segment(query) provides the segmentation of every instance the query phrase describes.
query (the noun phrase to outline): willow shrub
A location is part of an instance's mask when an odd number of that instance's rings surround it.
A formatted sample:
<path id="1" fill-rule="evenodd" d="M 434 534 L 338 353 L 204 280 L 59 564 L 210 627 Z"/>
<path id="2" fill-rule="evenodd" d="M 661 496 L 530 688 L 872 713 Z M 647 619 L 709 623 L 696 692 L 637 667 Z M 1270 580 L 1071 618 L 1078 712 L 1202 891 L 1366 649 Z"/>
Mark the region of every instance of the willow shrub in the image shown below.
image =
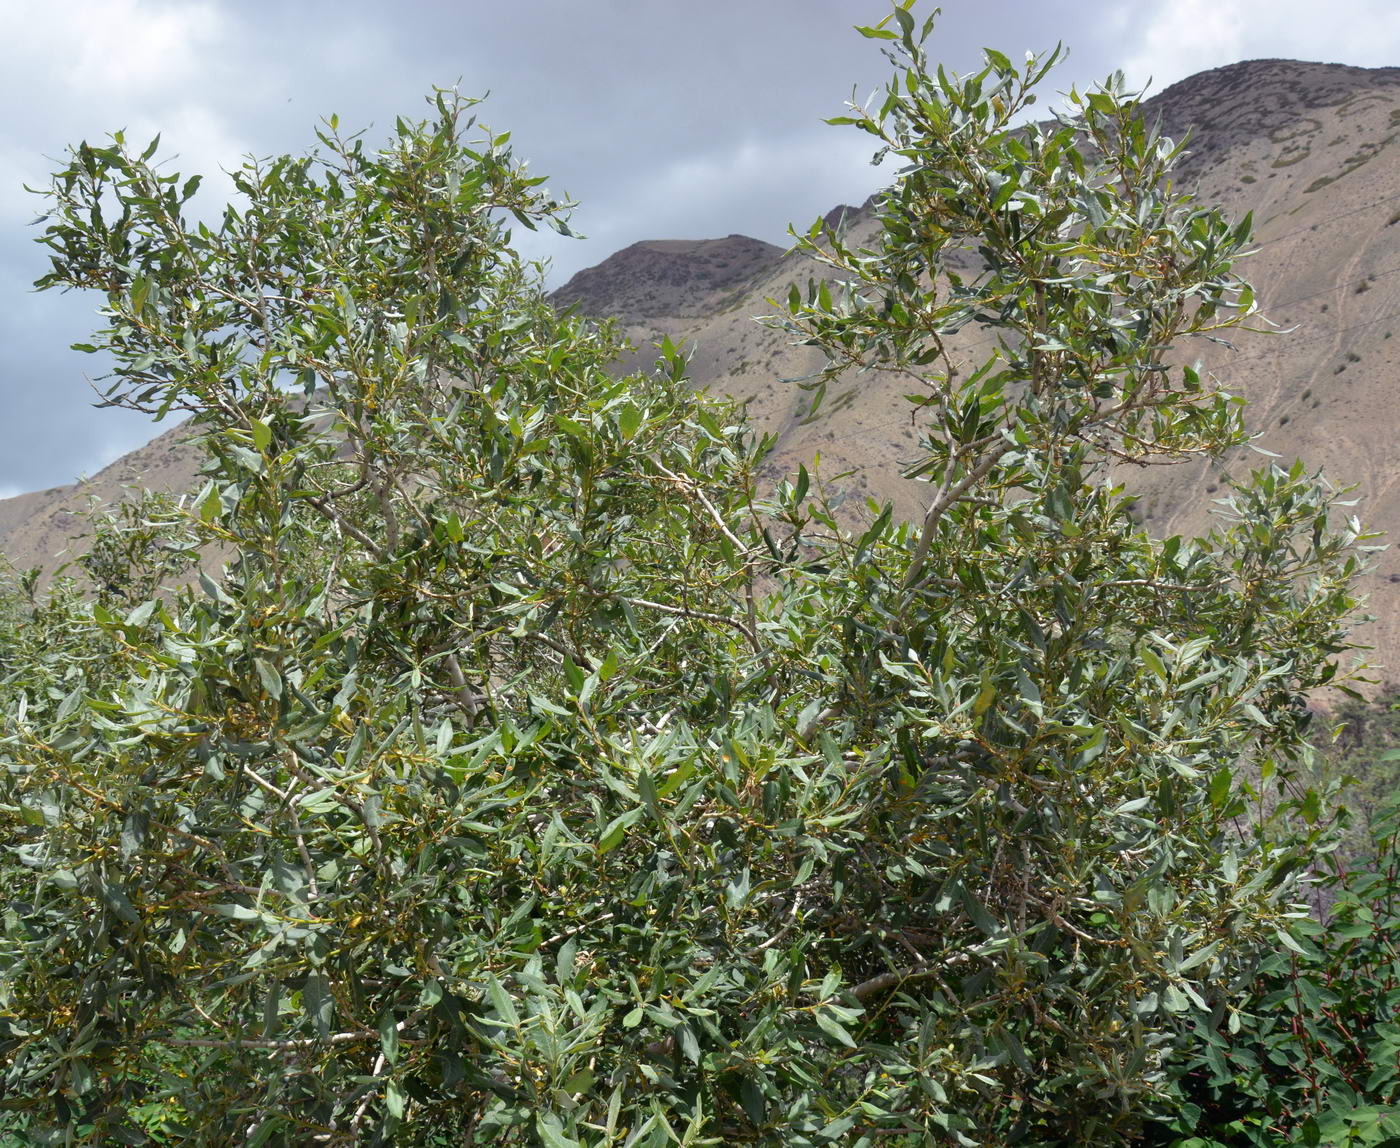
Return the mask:
<path id="1" fill-rule="evenodd" d="M 1400 802 L 1393 794 L 1370 810 L 1355 854 L 1329 864 L 1317 890 L 1321 907 L 1315 918 L 1297 924 L 1289 942 L 1264 958 L 1250 991 L 1232 1005 L 1226 1024 L 1201 1028 L 1181 1081 L 1181 1102 L 1151 1126 L 1152 1141 L 1182 1148 L 1271 1148 L 1277 1144 L 1385 1148 L 1400 1142 L 1400 1026 L 1396 1019 L 1400 996 Z"/>
<path id="2" fill-rule="evenodd" d="M 1052 58 L 1016 65 L 992 51 L 978 74 L 955 78 L 927 64 L 922 29 L 903 6 L 865 35 L 886 41 L 899 70 L 878 110 L 848 116 L 905 165 L 879 206 L 883 237 L 867 251 L 820 227 L 801 242 L 832 268 L 780 321 L 830 354 L 832 371 L 877 367 L 909 378 L 929 510 L 912 525 L 875 506 L 867 527 L 849 530 L 801 473 L 771 493 L 754 485 L 763 450 L 734 409 L 692 391 L 673 347 L 655 372 L 615 379 L 613 330 L 553 312 L 510 248 L 506 223 L 566 225 L 559 206 L 451 94 L 377 151 L 327 125 L 313 153 L 249 163 L 216 226 L 187 218 L 195 188 L 122 140 L 76 148 L 54 176 L 43 237 L 54 263 L 41 285 L 99 292 L 113 404 L 191 413 L 207 454 L 204 485 L 167 526 L 173 551 L 227 556 L 218 570 L 145 595 L 149 572 L 114 569 L 169 560 L 148 517 L 97 549 L 107 588 L 10 616 L 4 650 L 0 799 L 8 896 L 0 951 L 0 1112 L 34 1142 L 611 1144 L 1118 1143 L 1176 1101 L 1179 1051 L 1231 1009 L 1259 962 L 1298 928 L 1290 893 L 1315 841 L 1318 798 L 1292 782 L 1305 739 L 1304 692 L 1335 678 L 1358 529 L 1304 470 L 1267 467 L 1237 485 L 1210 537 L 1153 539 L 1107 466 L 1218 453 L 1244 442 L 1239 403 L 1180 360 L 1185 339 L 1240 324 L 1253 302 L 1232 268 L 1249 235 L 1170 184 L 1177 148 L 1140 122 L 1116 82 L 1080 97 L 1050 126 L 1017 127 Z M 984 360 L 967 370 L 947 349 L 963 329 L 989 332 Z"/>

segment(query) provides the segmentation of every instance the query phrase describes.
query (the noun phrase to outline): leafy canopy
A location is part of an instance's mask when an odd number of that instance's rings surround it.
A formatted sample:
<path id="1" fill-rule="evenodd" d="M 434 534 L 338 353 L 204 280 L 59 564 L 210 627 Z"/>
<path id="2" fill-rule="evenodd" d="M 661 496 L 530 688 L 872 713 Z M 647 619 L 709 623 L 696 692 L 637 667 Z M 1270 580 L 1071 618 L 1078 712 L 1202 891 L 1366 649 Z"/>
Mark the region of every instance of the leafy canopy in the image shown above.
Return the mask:
<path id="1" fill-rule="evenodd" d="M 191 413 L 206 453 L 204 486 L 181 507 L 148 506 L 98 541 L 93 591 L 10 603 L 0 625 L 7 903 L 0 952 L 0 1120 L 38 1142 L 381 1143 L 398 1140 L 573 1145 L 1122 1142 L 1180 1100 L 1176 1053 L 1229 1021 L 1261 954 L 1293 942 L 1290 890 L 1319 838 L 1318 795 L 1297 789 L 1307 691 L 1335 678 L 1359 530 L 1302 468 L 1263 470 L 1237 486 L 1209 538 L 1151 538 L 1109 464 L 1219 453 L 1244 442 L 1239 403 L 1181 361 L 1184 340 L 1243 322 L 1253 299 L 1232 268 L 1249 235 L 1170 183 L 1179 148 L 1137 120 L 1137 99 L 1113 80 L 1046 125 L 1021 121 L 1055 55 L 954 77 L 933 66 L 907 4 L 865 35 L 886 42 L 898 70 L 880 106 L 844 116 L 903 162 L 870 247 L 821 226 L 798 240 L 824 272 L 777 322 L 828 352 L 831 371 L 894 370 L 909 380 L 929 509 L 911 525 L 878 507 L 854 530 L 805 472 L 769 491 L 754 479 L 764 448 L 732 406 L 693 393 L 671 346 L 652 373 L 613 378 L 614 330 L 553 311 L 510 247 L 506 222 L 565 227 L 564 211 L 450 92 L 376 151 L 328 124 L 312 154 L 248 162 L 216 227 L 187 218 L 197 180 L 182 181 L 122 139 L 74 149 L 49 190 L 47 286 L 100 291 L 112 404 Z"/>

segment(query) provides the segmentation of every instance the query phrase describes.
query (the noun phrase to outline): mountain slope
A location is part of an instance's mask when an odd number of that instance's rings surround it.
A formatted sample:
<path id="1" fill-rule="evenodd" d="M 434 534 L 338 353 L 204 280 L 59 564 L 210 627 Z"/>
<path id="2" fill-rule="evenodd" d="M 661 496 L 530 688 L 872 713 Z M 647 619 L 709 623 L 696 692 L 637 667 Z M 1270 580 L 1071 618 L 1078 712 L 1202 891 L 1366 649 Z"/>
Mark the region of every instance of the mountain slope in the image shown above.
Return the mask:
<path id="1" fill-rule="evenodd" d="M 1254 211 L 1258 251 L 1241 269 L 1254 282 L 1273 333 L 1239 334 L 1232 349 L 1201 341 L 1183 349 L 1183 357 L 1200 358 L 1227 388 L 1250 399 L 1248 419 L 1261 448 L 1325 468 L 1338 484 L 1360 484 L 1358 513 L 1369 526 L 1400 530 L 1400 413 L 1393 397 L 1400 355 L 1400 239 L 1400 68 L 1376 69 L 1261 59 L 1192 76 L 1147 101 L 1144 110 L 1178 140 L 1192 132 L 1179 179 L 1237 216 Z M 692 373 L 697 382 L 746 400 L 755 421 L 780 439 L 772 470 L 785 474 L 820 452 L 824 474 L 851 473 L 844 483 L 853 494 L 893 499 L 906 515 L 919 509 L 921 490 L 897 477 L 915 437 L 900 383 L 874 374 L 854 380 L 850 400 L 805 423 L 802 391 L 784 378 L 801 377 L 819 365 L 809 348 L 787 346 L 782 336 L 747 318 L 820 270 L 804 258 L 773 256 L 742 307 L 712 315 L 621 308 L 591 294 L 583 272 L 560 293 L 587 312 L 619 315 L 629 335 L 643 347 L 662 332 L 693 345 Z M 1210 500 L 1219 493 L 1219 478 L 1199 465 L 1153 467 L 1124 476 L 1143 496 L 1144 515 L 1159 534 L 1206 527 Z M 1400 678 L 1400 554 L 1384 553 L 1366 582 L 1378 620 L 1364 631 L 1380 662 Z M 1236 470 L 1265 464 L 1266 458 L 1246 450 L 1228 462 Z M 851 214 L 857 239 L 871 229 L 868 206 Z M 634 259 L 629 272 L 644 277 L 649 266 Z"/>
<path id="2" fill-rule="evenodd" d="M 90 506 L 109 504 L 133 491 L 144 489 L 179 493 L 193 488 L 201 457 L 188 440 L 188 428 L 178 424 L 83 481 L 0 500 L 0 549 L 18 570 L 38 566 L 49 572 L 81 551 L 81 538 L 88 532 L 84 515 Z"/>
<path id="3" fill-rule="evenodd" d="M 1192 76 L 1146 101 L 1145 114 L 1160 117 L 1168 135 L 1193 134 L 1180 179 L 1234 214 L 1254 211 L 1259 250 L 1242 270 L 1255 282 L 1265 315 L 1287 333 L 1241 334 L 1233 349 L 1203 342 L 1183 349 L 1183 356 L 1200 357 L 1228 388 L 1251 399 L 1249 418 L 1265 449 L 1325 467 L 1337 482 L 1360 484 L 1362 520 L 1388 530 L 1400 529 L 1400 426 L 1393 394 L 1400 356 L 1400 252 L 1400 68 L 1372 69 L 1259 59 Z M 621 366 L 644 364 L 662 334 L 690 346 L 695 382 L 744 400 L 756 424 L 778 438 L 770 473 L 787 473 L 821 455 L 821 473 L 856 497 L 891 498 L 905 515 L 919 510 L 921 490 L 898 477 L 900 463 L 913 453 L 915 429 L 900 393 L 908 387 L 874 373 L 850 380 L 849 392 L 808 420 L 805 394 L 793 381 L 819 368 L 816 352 L 753 320 L 820 270 L 812 261 L 758 240 L 732 234 L 724 239 L 639 242 L 576 276 L 554 294 L 555 302 L 592 315 L 617 317 L 637 349 Z M 118 497 L 123 481 L 175 489 L 190 484 L 194 463 L 176 428 L 83 484 L 0 501 L 0 543 L 17 564 L 50 564 L 74 529 L 73 513 L 90 498 Z M 1200 529 L 1219 479 L 1200 465 L 1156 468 L 1126 476 L 1143 495 L 1143 513 L 1158 533 Z M 1378 620 L 1367 631 L 1381 661 L 1400 679 L 1400 556 L 1386 553 L 1368 579 Z M 869 204 L 841 209 L 857 241 L 875 234 Z M 1245 451 L 1230 467 L 1256 466 L 1265 460 Z"/>

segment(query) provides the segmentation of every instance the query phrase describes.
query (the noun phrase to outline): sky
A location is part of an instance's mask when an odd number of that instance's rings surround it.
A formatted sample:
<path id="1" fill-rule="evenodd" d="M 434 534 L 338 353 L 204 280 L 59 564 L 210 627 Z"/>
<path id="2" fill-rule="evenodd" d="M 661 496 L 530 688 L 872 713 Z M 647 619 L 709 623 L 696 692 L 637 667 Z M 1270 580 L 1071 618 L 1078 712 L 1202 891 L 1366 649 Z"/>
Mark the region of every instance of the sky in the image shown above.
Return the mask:
<path id="1" fill-rule="evenodd" d="M 305 151 L 319 119 L 335 112 L 343 128 L 364 127 L 371 143 L 384 139 L 396 116 L 425 116 L 424 96 L 437 84 L 489 96 L 481 118 L 497 131 L 509 129 L 518 155 L 579 203 L 573 226 L 587 238 L 527 237 L 524 254 L 551 260 L 550 286 L 638 240 L 744 234 L 782 244 L 790 222 L 802 227 L 839 203 L 859 203 L 888 177 L 870 164 L 869 136 L 821 122 L 882 87 L 890 71 L 876 44 L 851 30 L 887 14 L 886 0 L 406 0 L 394 6 L 363 0 L 71 0 L 52 5 L 0 0 L 0 322 L 0 497 L 69 482 L 98 470 L 162 430 L 133 412 L 94 408 L 90 375 L 101 363 L 68 348 L 94 329 L 98 296 L 32 291 L 47 264 L 32 224 L 43 203 L 22 185 L 41 186 L 67 146 L 124 129 L 130 141 L 160 135 L 172 171 L 206 174 L 200 214 L 215 216 L 226 170 L 246 156 Z M 1400 4 L 1386 0 L 944 0 L 933 51 L 956 71 L 977 67 L 983 45 L 1014 56 L 1065 42 L 1070 58 L 1050 77 L 1048 96 L 1122 69 L 1131 83 L 1158 90 L 1190 74 L 1243 59 L 1278 57 L 1375 66 L 1400 65 Z"/>

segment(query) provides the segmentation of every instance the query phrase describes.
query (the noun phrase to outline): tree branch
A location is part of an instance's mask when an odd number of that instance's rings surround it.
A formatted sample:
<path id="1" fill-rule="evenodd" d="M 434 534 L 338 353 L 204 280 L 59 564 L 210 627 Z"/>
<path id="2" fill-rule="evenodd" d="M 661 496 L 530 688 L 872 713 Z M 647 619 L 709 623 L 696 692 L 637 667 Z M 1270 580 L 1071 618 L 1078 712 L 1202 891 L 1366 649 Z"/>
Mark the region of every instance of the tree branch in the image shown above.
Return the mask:
<path id="1" fill-rule="evenodd" d="M 744 634 L 757 653 L 762 652 L 758 637 L 744 621 L 731 617 L 688 607 L 675 606 L 640 598 L 623 597 L 620 599 L 631 605 L 654 610 L 668 614 L 711 621 L 732 627 Z"/>
<path id="2" fill-rule="evenodd" d="M 957 502 L 966 491 L 988 474 L 1000 459 L 1010 448 L 1010 444 L 1004 442 L 989 453 L 958 482 L 950 488 L 941 491 L 926 511 L 921 528 L 919 541 L 905 576 L 903 586 L 906 592 L 906 606 L 909 594 L 916 585 L 932 545 L 934 528 L 947 510 Z"/>
<path id="3" fill-rule="evenodd" d="M 377 1031 L 361 1030 L 331 1034 L 327 1038 L 264 1039 L 242 1038 L 194 1038 L 154 1037 L 158 1042 L 167 1046 L 222 1049 L 255 1049 L 273 1051 L 295 1051 L 329 1044 L 335 1045 L 380 1039 Z"/>
<path id="4" fill-rule="evenodd" d="M 348 521 L 320 497 L 308 497 L 306 501 L 334 523 L 337 527 L 363 545 L 378 562 L 387 561 L 388 552 L 357 527 Z"/>

